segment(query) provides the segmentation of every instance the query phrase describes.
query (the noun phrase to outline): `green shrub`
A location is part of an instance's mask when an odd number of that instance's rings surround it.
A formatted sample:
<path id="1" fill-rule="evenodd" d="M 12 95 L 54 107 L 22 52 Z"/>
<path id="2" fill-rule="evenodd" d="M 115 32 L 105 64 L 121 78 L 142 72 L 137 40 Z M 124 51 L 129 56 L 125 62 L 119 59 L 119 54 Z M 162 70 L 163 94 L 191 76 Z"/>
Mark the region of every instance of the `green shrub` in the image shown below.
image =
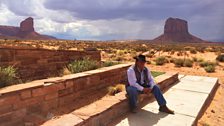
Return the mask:
<path id="1" fill-rule="evenodd" d="M 178 67 L 182 67 L 184 64 L 184 59 L 175 59 L 174 62 L 175 66 Z"/>
<path id="2" fill-rule="evenodd" d="M 117 61 L 124 61 L 125 60 L 124 56 L 116 55 L 118 56 L 113 57 L 112 60 Z"/>
<path id="3" fill-rule="evenodd" d="M 123 84 L 116 84 L 118 85 L 108 87 L 108 95 L 114 96 L 116 94 L 125 90 L 125 85 Z"/>
<path id="4" fill-rule="evenodd" d="M 204 66 L 204 70 L 209 73 L 215 72 L 215 66 L 213 65 L 209 65 L 205 67 Z"/>
<path id="5" fill-rule="evenodd" d="M 202 63 L 201 61 L 199 65 L 202 67 L 212 66 L 216 66 L 217 64 L 214 62 L 207 61 L 203 61 Z"/>
<path id="6" fill-rule="evenodd" d="M 174 50 L 171 50 L 170 55 L 172 55 L 176 52 Z"/>
<path id="7" fill-rule="evenodd" d="M 195 62 L 203 62 L 205 60 L 202 58 L 193 57 L 192 60 Z"/>
<path id="8" fill-rule="evenodd" d="M 99 63 L 98 62 L 94 60 L 90 60 L 89 58 L 85 58 L 81 60 L 76 60 L 67 65 L 68 70 L 72 73 L 76 73 L 90 70 L 96 69 L 100 67 Z"/>
<path id="9" fill-rule="evenodd" d="M 177 59 L 173 58 L 170 58 L 169 61 L 171 63 L 175 63 L 173 62 Z"/>
<path id="10" fill-rule="evenodd" d="M 102 66 L 105 67 L 107 67 L 119 64 L 121 62 L 108 61 L 104 61 L 106 62 L 103 62 Z"/>
<path id="11" fill-rule="evenodd" d="M 188 67 L 192 67 L 193 65 L 193 61 L 189 59 L 185 59 L 184 62 L 183 66 Z"/>
<path id="12" fill-rule="evenodd" d="M 190 50 L 191 55 L 192 54 L 196 54 L 197 53 L 196 49 L 192 48 Z"/>
<path id="13" fill-rule="evenodd" d="M 167 63 L 167 59 L 163 56 L 159 56 L 161 57 L 158 57 L 155 59 L 156 65 L 162 65 L 166 63 Z"/>
<path id="14" fill-rule="evenodd" d="M 3 87 L 11 85 L 17 82 L 16 71 L 16 69 L 14 67 L 10 66 L 8 67 L 4 67 L 6 68 L 0 67 L 0 87 Z"/>
<path id="15" fill-rule="evenodd" d="M 224 54 L 221 54 L 217 56 L 216 60 L 222 62 L 224 62 Z"/>

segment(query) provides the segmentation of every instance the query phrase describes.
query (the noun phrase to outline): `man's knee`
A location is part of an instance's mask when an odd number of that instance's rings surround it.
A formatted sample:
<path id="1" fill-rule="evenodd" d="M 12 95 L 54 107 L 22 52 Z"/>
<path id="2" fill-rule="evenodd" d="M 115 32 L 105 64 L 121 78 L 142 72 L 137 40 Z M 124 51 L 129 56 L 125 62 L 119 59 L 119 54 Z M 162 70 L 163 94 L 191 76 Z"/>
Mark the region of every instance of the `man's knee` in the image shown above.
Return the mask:
<path id="1" fill-rule="evenodd" d="M 126 89 L 127 93 L 130 94 L 137 94 L 137 88 L 132 86 L 128 86 Z"/>
<path id="2" fill-rule="evenodd" d="M 153 90 L 158 91 L 160 90 L 160 87 L 158 85 L 154 85 L 153 88 Z"/>

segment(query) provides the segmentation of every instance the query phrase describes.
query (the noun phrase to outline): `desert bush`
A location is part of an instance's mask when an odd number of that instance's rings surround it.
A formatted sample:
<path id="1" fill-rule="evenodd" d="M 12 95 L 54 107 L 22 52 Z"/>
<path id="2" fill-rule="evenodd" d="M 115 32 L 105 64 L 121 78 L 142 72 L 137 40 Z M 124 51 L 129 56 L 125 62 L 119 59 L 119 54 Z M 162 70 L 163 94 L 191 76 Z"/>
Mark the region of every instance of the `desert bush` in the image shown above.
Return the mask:
<path id="1" fill-rule="evenodd" d="M 116 94 L 125 90 L 125 85 L 123 84 L 117 84 L 116 86 L 112 86 L 108 87 L 108 95 L 110 95 L 114 96 Z"/>
<path id="2" fill-rule="evenodd" d="M 205 47 L 198 47 L 195 49 L 199 52 L 204 53 L 205 51 Z"/>
<path id="3" fill-rule="evenodd" d="M 172 49 L 172 47 L 168 47 L 166 46 L 162 49 L 164 53 L 165 52 L 170 52 Z"/>
<path id="4" fill-rule="evenodd" d="M 76 73 L 90 70 L 96 69 L 100 67 L 99 63 L 97 61 L 89 59 L 90 58 L 85 58 L 81 60 L 76 60 L 67 65 L 68 70 L 72 73 Z"/>
<path id="5" fill-rule="evenodd" d="M 217 61 L 224 62 L 224 54 L 221 54 L 217 56 L 216 59 Z"/>
<path id="6" fill-rule="evenodd" d="M 134 47 L 134 50 L 138 52 L 144 52 L 148 51 L 148 48 L 144 46 L 138 46 Z"/>
<path id="7" fill-rule="evenodd" d="M 215 52 L 215 49 L 212 47 L 207 47 L 205 50 L 205 51 L 210 52 Z"/>
<path id="8" fill-rule="evenodd" d="M 204 70 L 209 73 L 215 72 L 215 66 L 213 65 L 209 65 L 205 67 L 204 66 Z"/>
<path id="9" fill-rule="evenodd" d="M 203 62 L 205 60 L 203 58 L 193 57 L 192 56 L 192 60 L 195 62 Z"/>
<path id="10" fill-rule="evenodd" d="M 189 59 L 185 59 L 184 62 L 183 66 L 186 67 L 192 67 L 193 65 L 193 61 Z"/>
<path id="11" fill-rule="evenodd" d="M 184 59 L 174 59 L 174 62 L 172 63 L 174 63 L 176 67 L 182 67 L 184 64 Z"/>
<path id="12" fill-rule="evenodd" d="M 196 54 L 197 52 L 197 50 L 193 48 L 191 48 L 190 51 L 191 54 Z"/>
<path id="13" fill-rule="evenodd" d="M 158 57 L 155 59 L 156 65 L 162 65 L 166 63 L 167 63 L 167 59 L 163 56 L 159 56 L 161 57 Z"/>
<path id="14" fill-rule="evenodd" d="M 177 56 L 183 56 L 183 52 L 181 51 L 180 50 L 177 54 Z"/>
<path id="15" fill-rule="evenodd" d="M 176 52 L 174 50 L 171 50 L 170 55 L 172 55 Z"/>
<path id="16" fill-rule="evenodd" d="M 176 58 L 170 58 L 169 61 L 170 63 L 174 63 L 175 59 Z"/>
<path id="17" fill-rule="evenodd" d="M 202 67 L 212 66 L 216 66 L 217 64 L 217 63 L 209 61 L 202 61 L 204 62 L 201 62 L 198 64 Z"/>
<path id="18" fill-rule="evenodd" d="M 16 69 L 14 67 L 10 66 L 6 67 L 0 67 L 0 87 L 3 87 L 11 85 L 17 82 Z"/>
<path id="19" fill-rule="evenodd" d="M 68 68 L 66 67 L 64 67 L 62 73 L 62 75 L 67 75 L 72 74 Z"/>
<path id="20" fill-rule="evenodd" d="M 102 65 L 103 67 L 107 67 L 119 64 L 121 62 L 108 61 L 104 61 Z"/>
<path id="21" fill-rule="evenodd" d="M 126 59 L 122 56 L 119 55 L 114 57 L 111 59 L 114 61 L 122 61 Z"/>

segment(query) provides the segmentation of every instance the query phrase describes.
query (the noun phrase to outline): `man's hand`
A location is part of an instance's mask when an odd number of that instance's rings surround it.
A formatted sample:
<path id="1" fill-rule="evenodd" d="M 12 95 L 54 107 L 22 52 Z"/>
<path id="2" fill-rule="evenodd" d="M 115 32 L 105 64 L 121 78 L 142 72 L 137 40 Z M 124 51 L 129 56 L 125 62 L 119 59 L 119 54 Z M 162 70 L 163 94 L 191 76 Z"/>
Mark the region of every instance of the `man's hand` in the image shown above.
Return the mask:
<path id="1" fill-rule="evenodd" d="M 144 88 L 143 91 L 146 95 L 147 94 L 151 92 L 151 89 L 149 88 Z"/>

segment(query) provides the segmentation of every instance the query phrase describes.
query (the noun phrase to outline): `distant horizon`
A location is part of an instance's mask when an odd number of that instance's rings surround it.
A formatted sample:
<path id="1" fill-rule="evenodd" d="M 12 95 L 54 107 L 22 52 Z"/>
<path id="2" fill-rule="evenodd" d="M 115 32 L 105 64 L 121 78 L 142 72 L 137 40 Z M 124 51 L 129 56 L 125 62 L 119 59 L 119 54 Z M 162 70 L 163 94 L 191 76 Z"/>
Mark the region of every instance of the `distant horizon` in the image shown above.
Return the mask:
<path id="1" fill-rule="evenodd" d="M 177 0 L 164 1 L 160 0 L 155 1 L 151 0 L 140 0 L 136 1 L 132 0 L 117 0 L 113 1 L 99 0 L 91 1 L 93 0 L 69 0 L 65 2 L 62 0 L 18 0 L 17 1 L 11 0 L 0 0 L 0 25 L 14 26 L 17 27 L 21 21 L 29 17 L 33 17 L 35 30 L 39 33 L 53 36 L 60 39 L 74 40 L 75 38 L 79 40 L 139 40 L 151 40 L 157 37 L 163 33 L 163 29 L 166 19 L 170 17 L 179 18 L 188 21 L 189 32 L 198 37 L 208 41 L 224 41 L 224 22 L 223 24 L 224 16 L 224 7 L 221 0 L 206 0 L 202 1 L 186 0 L 183 1 Z"/>

